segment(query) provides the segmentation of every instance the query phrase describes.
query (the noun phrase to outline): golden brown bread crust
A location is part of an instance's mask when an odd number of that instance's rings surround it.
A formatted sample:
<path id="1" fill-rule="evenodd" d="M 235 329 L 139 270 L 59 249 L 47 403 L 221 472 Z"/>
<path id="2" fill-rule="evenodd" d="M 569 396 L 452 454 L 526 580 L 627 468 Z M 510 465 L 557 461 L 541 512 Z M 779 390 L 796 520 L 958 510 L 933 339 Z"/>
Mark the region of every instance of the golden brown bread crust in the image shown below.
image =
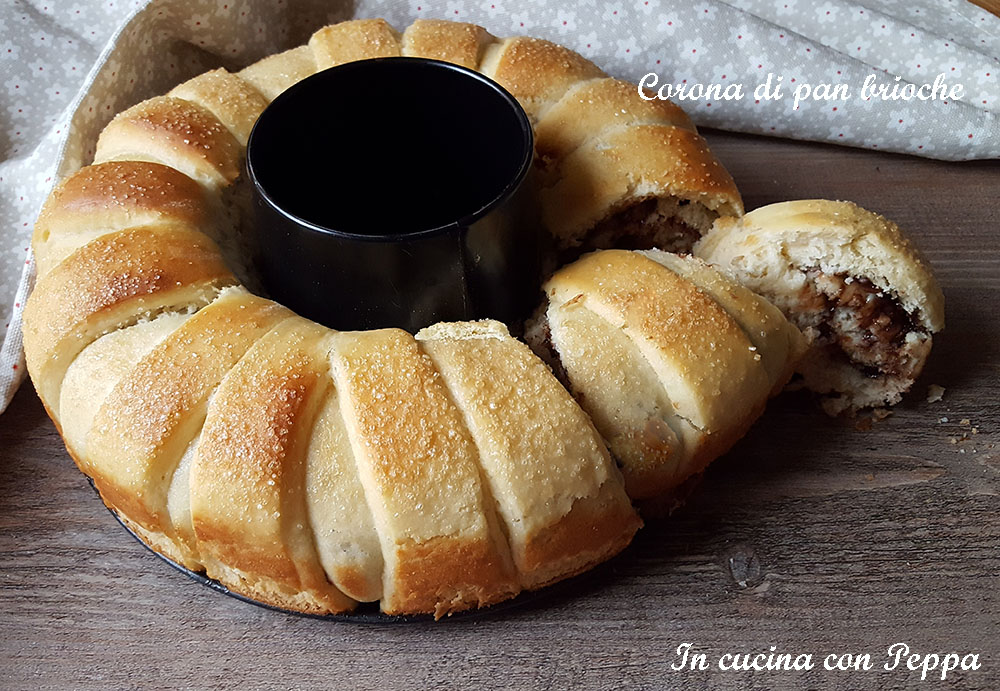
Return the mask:
<path id="1" fill-rule="evenodd" d="M 144 315 L 168 309 L 208 303 L 218 288 L 234 283 L 235 279 L 223 263 L 216 245 L 202 233 L 181 227 L 170 227 L 155 230 L 141 227 L 99 237 L 78 250 L 38 281 L 26 305 L 24 313 L 24 341 L 29 371 L 40 397 L 58 415 L 58 391 L 67 367 L 85 346 L 107 331 L 132 323 Z"/>
<path id="2" fill-rule="evenodd" d="M 382 608 L 389 613 L 410 612 L 432 613 L 438 616 L 507 599 L 519 591 L 516 573 L 491 498 L 481 479 L 477 449 L 435 367 L 410 335 L 397 329 L 335 334 L 333 356 L 336 385 L 343 398 L 342 408 L 368 501 L 373 513 L 385 561 Z"/>
<path id="3" fill-rule="evenodd" d="M 105 128 L 99 137 L 95 154 L 95 163 L 113 160 L 150 160 L 168 165 L 206 186 L 215 188 L 227 186 L 236 180 L 241 172 L 241 145 L 219 120 L 208 110 L 191 102 L 170 96 L 162 96 L 148 99 L 117 115 Z"/>
<path id="4" fill-rule="evenodd" d="M 241 70 L 237 75 L 253 87 L 269 101 L 273 99 L 294 84 L 317 71 L 316 61 L 311 48 L 307 44 L 265 58 Z"/>
<path id="5" fill-rule="evenodd" d="M 658 99 L 649 101 L 641 99 L 634 84 L 611 78 L 600 78 L 577 82 L 540 118 L 535 129 L 537 153 L 548 161 L 559 161 L 574 151 L 586 141 L 606 130 L 642 124 L 656 124 L 676 127 L 696 132 L 696 128 L 684 111 L 672 102 Z"/>
<path id="6" fill-rule="evenodd" d="M 643 523 L 630 503 L 619 501 L 620 485 L 609 483 L 601 487 L 599 495 L 579 499 L 568 514 L 558 522 L 540 532 L 525 545 L 524 566 L 535 578 L 524 586 L 528 589 L 537 589 L 583 572 L 617 554 L 627 546 Z"/>
<path id="7" fill-rule="evenodd" d="M 312 50 L 318 70 L 358 60 L 386 57 L 399 57 L 401 53 L 400 34 L 383 19 L 360 19 L 347 21 L 325 27 L 314 33 L 309 41 L 309 46 Z"/>
<path id="8" fill-rule="evenodd" d="M 428 613 L 438 618 L 473 608 L 482 608 L 513 597 L 519 590 L 507 557 L 488 541 L 447 536 L 437 536 L 421 541 L 406 540 L 397 545 L 394 556 L 396 569 L 393 575 L 396 583 L 388 598 L 383 597 L 382 610 L 388 614 Z"/>
<path id="9" fill-rule="evenodd" d="M 355 604 L 327 581 L 316 552 L 305 503 L 305 456 L 312 423 L 325 390 L 330 386 L 328 354 L 330 330 L 293 315 L 257 341 L 226 376 L 211 403 L 191 472 L 191 512 L 201 554 L 209 575 L 234 590 L 249 595 L 287 593 L 296 603 L 296 608 L 314 612 L 347 611 Z"/>
<path id="10" fill-rule="evenodd" d="M 405 29 L 401 39 L 403 56 L 435 59 L 460 65 L 470 69 L 477 69 L 487 47 L 498 40 L 482 27 L 472 24 L 438 20 L 418 19 Z"/>
<path id="11" fill-rule="evenodd" d="M 550 334 L 570 384 L 624 466 L 626 485 L 633 499 L 651 499 L 668 492 L 709 463 L 739 439 L 761 412 L 774 384 L 756 347 L 735 319 L 707 291 L 643 253 L 615 250 L 592 253 L 555 273 L 546 283 Z M 774 348 L 780 353 L 788 345 L 779 337 Z M 788 369 L 783 364 L 773 368 L 782 372 Z M 592 364 L 604 369 L 589 371 Z"/>
<path id="12" fill-rule="evenodd" d="M 503 522 L 522 587 L 533 588 L 578 572 L 624 548 L 640 524 L 618 479 L 618 474 L 591 422 L 528 347 L 512 338 L 502 323 L 490 321 L 438 324 L 420 331 L 416 338 L 436 366 L 463 416 L 479 451 L 481 469 Z"/>
<path id="13" fill-rule="evenodd" d="M 689 129 L 660 125 L 638 125 L 595 136 L 560 161 L 554 174 L 559 181 L 541 193 L 544 223 L 564 247 L 578 245 L 592 227 L 605 217 L 629 203 L 647 198 L 670 197 L 697 203 L 722 216 L 741 216 L 743 210 L 741 198 L 733 180 L 714 156 L 701 136 Z"/>
<path id="14" fill-rule="evenodd" d="M 267 99 L 251 85 L 236 75 L 220 68 L 199 75 L 177 86 L 169 92 L 167 96 L 179 98 L 192 102 L 210 111 L 228 130 L 236 139 L 242 147 L 246 146 L 252 127 L 268 103 Z"/>
<path id="15" fill-rule="evenodd" d="M 554 103 L 577 81 L 607 76 L 604 72 L 590 61 L 569 49 L 545 40 L 528 37 L 513 37 L 505 39 L 489 47 L 480 65 L 480 70 L 510 92 L 521 103 L 533 123 L 547 107 Z"/>
<path id="16" fill-rule="evenodd" d="M 156 163 L 133 161 L 114 161 L 84 167 L 63 180 L 47 199 L 35 224 L 32 243 L 38 275 L 44 275 L 78 247 L 103 234 L 141 225 L 169 225 L 174 223 L 198 228 L 210 222 L 208 207 L 201 187 L 187 176 L 167 166 Z"/>
<path id="17" fill-rule="evenodd" d="M 717 303 L 691 283 L 637 252 L 611 250 L 590 254 L 562 269 L 547 282 L 544 288 L 552 301 L 570 299 L 582 294 L 584 305 L 631 335 L 655 368 L 662 366 L 661 377 L 669 371 L 682 379 L 687 386 L 677 388 L 670 397 L 690 421 L 709 434 L 732 423 L 734 403 L 755 398 L 762 388 L 767 393 L 770 389 L 754 355 L 752 344 L 740 328 Z"/>
<path id="18" fill-rule="evenodd" d="M 807 345 L 802 333 L 773 304 L 702 260 L 691 255 L 681 256 L 658 250 L 642 251 L 644 256 L 660 263 L 696 286 L 716 301 L 740 327 L 753 344 L 760 363 L 767 374 L 771 387 L 770 396 L 775 396 L 784 388 L 793 374 L 796 365 L 805 352 Z"/>
<path id="19" fill-rule="evenodd" d="M 97 414 L 86 445 L 87 471 L 108 503 L 148 530 L 172 536 L 174 532 L 167 514 L 167 498 L 170 482 L 183 453 L 203 424 L 209 397 L 225 376 L 257 339 L 293 313 L 279 305 L 232 288 L 194 315 L 143 359 L 112 391 Z"/>
<path id="20" fill-rule="evenodd" d="M 118 519 L 124 523 L 130 531 L 136 535 L 148 546 L 163 557 L 190 570 L 197 572 L 202 570 L 202 566 L 195 552 L 188 549 L 174 537 L 169 537 L 162 532 L 149 530 L 131 519 L 128 515 L 118 509 L 114 504 L 101 494 L 102 499 L 107 507 L 113 511 Z"/>

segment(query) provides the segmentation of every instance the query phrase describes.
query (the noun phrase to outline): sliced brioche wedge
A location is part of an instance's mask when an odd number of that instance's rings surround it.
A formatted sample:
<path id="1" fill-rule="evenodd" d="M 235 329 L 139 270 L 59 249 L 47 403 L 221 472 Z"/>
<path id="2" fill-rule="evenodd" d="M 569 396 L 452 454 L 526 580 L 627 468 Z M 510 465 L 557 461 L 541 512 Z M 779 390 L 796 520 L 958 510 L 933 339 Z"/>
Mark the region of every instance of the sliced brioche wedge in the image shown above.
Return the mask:
<path id="1" fill-rule="evenodd" d="M 82 350 L 67 369 L 60 392 L 58 409 L 62 411 L 61 420 L 61 432 L 68 450 L 82 470 L 90 476 L 93 472 L 93 464 L 88 460 L 92 457 L 87 448 L 87 441 L 97 415 L 106 400 L 121 380 L 127 377 L 145 356 L 185 323 L 192 315 L 186 312 L 169 312 L 125 328 L 119 329 L 102 336 Z"/>
<path id="2" fill-rule="evenodd" d="M 167 497 L 171 481 L 184 453 L 204 423 L 209 399 L 224 377 L 256 340 L 293 313 L 279 305 L 247 293 L 243 288 L 233 287 L 223 291 L 217 299 L 199 311 L 150 352 L 118 382 L 97 413 L 85 447 L 88 471 L 105 500 L 147 530 L 171 539 L 173 531 L 167 508 Z M 186 555 L 182 562 L 190 568 L 195 557 Z"/>
<path id="3" fill-rule="evenodd" d="M 306 502 L 306 455 L 315 417 L 330 385 L 328 355 L 331 331 L 312 322 L 293 315 L 258 340 L 224 378 L 212 400 L 190 472 L 191 514 L 201 559 L 208 574 L 238 593 L 304 612 L 336 612 L 350 610 L 355 603 L 328 581 L 317 553 Z"/>
<path id="4" fill-rule="evenodd" d="M 211 112 L 227 129 L 242 147 L 246 147 L 250 132 L 257 119 L 268 104 L 268 100 L 250 84 L 237 75 L 220 68 L 199 75 L 175 87 L 166 95 L 191 102 Z"/>
<path id="5" fill-rule="evenodd" d="M 399 57 L 401 54 L 400 33 L 384 20 L 380 19 L 362 19 L 345 21 L 322 28 L 313 34 L 308 44 L 312 51 L 318 71 L 334 66 L 363 59 L 387 57 Z"/>
<path id="6" fill-rule="evenodd" d="M 570 389 L 585 408 L 613 454 L 623 466 L 626 492 L 635 500 L 642 501 L 658 495 L 679 484 L 678 474 L 684 471 L 684 445 L 697 446 L 702 432 L 677 414 L 659 378 L 633 341 L 623 330 L 587 308 L 581 298 L 564 302 L 550 302 L 545 315 L 545 349 Z"/>
<path id="7" fill-rule="evenodd" d="M 252 86 L 269 101 L 273 100 L 281 93 L 294 84 L 317 71 L 316 59 L 314 58 L 312 49 L 306 44 L 265 58 L 239 71 L 237 75 Z"/>
<path id="8" fill-rule="evenodd" d="M 731 177 L 711 152 L 703 138 L 691 129 L 663 124 L 640 124 L 622 129 L 614 129 L 594 136 L 560 161 L 551 175 L 558 181 L 540 192 L 545 224 L 562 248 L 602 249 L 614 246 L 640 249 L 653 248 L 687 252 L 718 216 L 742 216 L 742 200 Z"/>
<path id="9" fill-rule="evenodd" d="M 520 590 L 517 576 L 489 488 L 482 479 L 478 450 L 435 366 L 408 333 L 394 329 L 335 334 L 333 364 L 343 412 L 360 475 L 380 539 L 385 566 L 381 607 L 387 613 L 432 613 L 438 616 L 507 599 Z"/>
<path id="10" fill-rule="evenodd" d="M 408 26 L 403 33 L 401 39 L 402 55 L 406 57 L 419 57 L 439 60 L 456 64 L 471 69 L 477 69 L 488 46 L 498 40 L 482 27 L 472 24 L 439 20 L 418 19 Z"/>
<path id="11" fill-rule="evenodd" d="M 695 132 L 696 128 L 683 109 L 668 100 L 645 100 L 638 96 L 637 85 L 611 78 L 596 78 L 577 82 L 566 91 L 560 99 L 547 109 L 535 126 L 536 152 L 548 163 L 559 162 L 593 137 L 610 130 L 638 125 L 658 125 L 671 126 Z"/>
<path id="12" fill-rule="evenodd" d="M 85 167 L 61 181 L 46 201 L 34 227 L 32 245 L 39 277 L 45 275 L 74 251 L 91 240 L 112 232 L 144 225 L 183 225 L 201 229 L 211 224 L 209 206 L 201 187 L 187 176 L 170 167 L 158 163 L 134 161 L 112 161 Z"/>
<path id="13" fill-rule="evenodd" d="M 700 259 L 689 255 L 679 255 L 658 250 L 647 250 L 640 253 L 663 265 L 699 288 L 717 302 L 740 327 L 753 344 L 755 354 L 767 374 L 771 387 L 770 396 L 777 395 L 789 381 L 797 364 L 805 352 L 807 345 L 804 336 L 781 312 L 775 305 Z"/>
<path id="14" fill-rule="evenodd" d="M 480 63 L 480 71 L 501 85 L 516 98 L 534 123 L 546 109 L 560 99 L 565 92 L 578 81 L 606 76 L 604 72 L 590 61 L 571 50 L 560 45 L 541 39 L 520 36 L 503 39 L 489 46 Z"/>
<path id="15" fill-rule="evenodd" d="M 774 204 L 753 211 L 741 220 L 721 219 L 695 249 L 698 255 L 735 276 L 744 285 L 768 298 L 799 326 L 809 341 L 809 352 L 798 365 L 806 386 L 828 396 L 823 406 L 830 412 L 897 403 L 919 375 L 931 350 L 932 334 L 944 328 L 944 297 L 927 263 L 895 223 L 847 201 L 801 200 Z"/>
<path id="16" fill-rule="evenodd" d="M 235 279 L 223 263 L 217 247 L 207 236 L 190 228 L 169 226 L 163 229 L 142 227 L 100 237 L 83 246 L 38 281 L 24 310 L 24 341 L 29 371 L 41 399 L 57 420 L 59 415 L 59 392 L 66 370 L 82 349 L 104 334 L 165 311 L 182 311 L 203 306 L 212 300 L 220 288 L 235 283 Z"/>
<path id="17" fill-rule="evenodd" d="M 769 394 L 776 386 L 757 347 L 733 317 L 705 290 L 660 262 L 638 252 L 611 250 L 590 254 L 553 274 L 544 287 L 548 299 L 544 327 L 533 332 L 547 335 L 550 348 L 570 387 L 622 464 L 627 488 L 634 500 L 660 499 L 731 447 L 745 432 L 762 411 Z M 784 329 L 775 340 L 778 352 L 790 353 Z M 787 371 L 787 365 L 771 365 L 776 373 Z"/>
<path id="18" fill-rule="evenodd" d="M 500 322 L 440 323 L 421 331 L 415 336 L 436 366 L 463 416 L 478 448 L 484 477 L 503 521 L 523 588 L 535 588 L 581 571 L 620 551 L 630 540 L 640 524 L 600 438 L 586 416 L 543 363 L 524 344 L 512 338 Z"/>
<path id="19" fill-rule="evenodd" d="M 241 173 L 242 147 L 226 127 L 207 109 L 189 101 L 169 96 L 161 96 L 146 100 L 118 114 L 103 130 L 98 140 L 94 159 L 95 163 L 116 160 L 130 160 L 159 162 L 176 169 L 210 189 L 222 188 L 234 182 Z"/>

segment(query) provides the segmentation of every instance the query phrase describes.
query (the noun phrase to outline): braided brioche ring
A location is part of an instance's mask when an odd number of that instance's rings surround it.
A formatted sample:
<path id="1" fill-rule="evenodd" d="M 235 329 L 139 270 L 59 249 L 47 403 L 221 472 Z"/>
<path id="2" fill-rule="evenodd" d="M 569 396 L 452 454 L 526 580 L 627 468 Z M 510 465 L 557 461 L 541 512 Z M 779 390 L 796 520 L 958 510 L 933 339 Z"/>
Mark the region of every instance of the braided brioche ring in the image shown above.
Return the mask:
<path id="1" fill-rule="evenodd" d="M 25 311 L 25 346 L 31 378 L 78 466 L 93 479 L 106 503 L 152 548 L 187 568 L 203 571 L 232 590 L 272 605 L 313 613 L 347 612 L 362 602 L 379 602 L 383 612 L 447 614 L 496 602 L 580 572 L 622 550 L 641 524 L 596 427 L 540 359 L 496 322 L 438 324 L 412 336 L 402 331 L 336 332 L 308 321 L 240 286 L 250 275 L 234 211 L 248 132 L 268 102 L 297 81 L 323 68 L 363 58 L 402 55 L 435 58 L 478 69 L 508 89 L 525 107 L 536 129 L 545 218 L 560 248 L 599 247 L 621 240 L 687 248 L 720 215 L 743 213 L 738 191 L 684 114 L 672 104 L 648 102 L 580 56 L 552 43 L 524 37 L 497 39 L 478 26 L 419 20 L 400 34 L 381 19 L 348 21 L 320 29 L 306 45 L 267 58 L 235 74 L 216 69 L 118 114 L 99 136 L 94 162 L 63 181 L 46 202 L 32 236 L 39 277 Z M 781 375 L 755 373 L 752 386 L 770 390 Z M 757 415 L 757 397 L 738 417 L 740 430 Z"/>

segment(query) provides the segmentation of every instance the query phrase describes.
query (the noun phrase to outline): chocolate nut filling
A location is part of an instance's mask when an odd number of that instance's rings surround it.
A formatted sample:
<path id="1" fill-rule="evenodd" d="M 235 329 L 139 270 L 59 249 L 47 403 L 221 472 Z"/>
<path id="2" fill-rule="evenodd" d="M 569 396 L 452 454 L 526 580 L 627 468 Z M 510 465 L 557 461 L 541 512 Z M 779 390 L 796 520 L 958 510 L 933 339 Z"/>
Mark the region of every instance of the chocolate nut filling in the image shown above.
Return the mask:
<path id="1" fill-rule="evenodd" d="M 815 267 L 805 270 L 808 280 L 799 297 L 800 312 L 794 316 L 802 330 L 814 329 L 817 342 L 843 354 L 863 373 L 873 378 L 885 375 L 910 378 L 916 375 L 922 359 L 913 352 L 913 342 L 923 342 L 928 334 L 902 307 L 896 299 L 882 291 L 867 278 L 851 277 L 844 274 L 827 274 Z"/>
<path id="2" fill-rule="evenodd" d="M 699 204 L 693 204 L 689 201 L 670 198 L 648 198 L 623 208 L 597 223 L 588 233 L 580 248 L 582 252 L 613 247 L 620 249 L 648 249 L 657 248 L 675 252 L 690 252 L 694 244 L 711 224 L 717 215 Z"/>

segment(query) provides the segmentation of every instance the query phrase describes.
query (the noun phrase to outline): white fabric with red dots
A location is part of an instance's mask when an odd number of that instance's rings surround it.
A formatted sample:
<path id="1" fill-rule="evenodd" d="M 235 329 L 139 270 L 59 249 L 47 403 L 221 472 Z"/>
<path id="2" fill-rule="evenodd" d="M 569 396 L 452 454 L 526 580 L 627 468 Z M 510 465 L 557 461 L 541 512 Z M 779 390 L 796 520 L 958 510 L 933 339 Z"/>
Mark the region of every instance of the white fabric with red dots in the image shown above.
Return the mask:
<path id="1" fill-rule="evenodd" d="M 743 99 L 678 101 L 699 125 L 954 160 L 1000 158 L 1000 19 L 963 0 L 747 0 L 709 1 L 655 0 L 553 2 L 546 0 L 162 0 L 17 0 L 0 5 L 0 222 L 4 247 L 0 257 L 0 323 L 4 324 L 0 363 L 0 410 L 5 408 L 25 373 L 21 345 L 21 310 L 34 274 L 28 246 L 31 228 L 43 200 L 59 178 L 89 162 L 98 133 L 114 114 L 193 75 L 218 66 L 236 69 L 281 49 L 304 43 L 316 27 L 354 17 L 384 17 L 401 30 L 415 18 L 441 18 L 479 23 L 497 36 L 528 35 L 551 39 L 579 51 L 613 75 L 636 81 L 653 72 L 660 85 L 743 85 Z M 948 87 L 963 85 L 960 99 L 902 100 L 861 99 L 860 92 L 867 76 L 891 86 L 932 84 L 939 73 Z M 753 90 L 770 75 L 782 77 L 784 96 L 773 100 L 754 98 Z M 813 98 L 819 84 L 846 84 L 853 93 L 844 102 Z M 811 94 L 794 108 L 794 88 L 809 85 Z"/>

